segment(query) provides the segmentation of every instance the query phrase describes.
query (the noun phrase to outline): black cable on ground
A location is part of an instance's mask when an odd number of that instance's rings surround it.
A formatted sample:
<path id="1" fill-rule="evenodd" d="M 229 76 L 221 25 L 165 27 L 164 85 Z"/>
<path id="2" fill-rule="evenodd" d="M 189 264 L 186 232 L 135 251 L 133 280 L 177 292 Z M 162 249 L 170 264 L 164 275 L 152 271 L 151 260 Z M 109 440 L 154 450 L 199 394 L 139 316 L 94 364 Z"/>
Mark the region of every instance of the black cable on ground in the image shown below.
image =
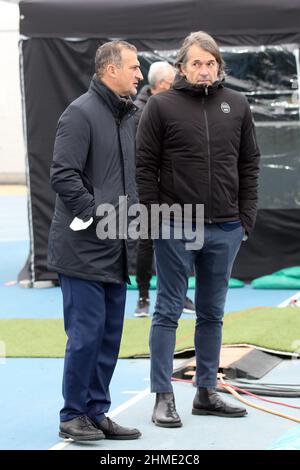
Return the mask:
<path id="1" fill-rule="evenodd" d="M 290 388 L 276 387 L 270 387 L 272 386 L 264 387 L 260 387 L 259 384 L 252 386 L 245 386 L 243 382 L 243 384 L 234 382 L 234 381 L 230 380 L 231 385 L 240 385 L 246 391 L 253 393 L 257 395 L 266 396 L 282 397 L 291 398 L 300 398 L 300 390 Z M 228 390 L 224 389 L 222 386 L 218 386 L 217 389 L 219 391 L 229 393 Z"/>

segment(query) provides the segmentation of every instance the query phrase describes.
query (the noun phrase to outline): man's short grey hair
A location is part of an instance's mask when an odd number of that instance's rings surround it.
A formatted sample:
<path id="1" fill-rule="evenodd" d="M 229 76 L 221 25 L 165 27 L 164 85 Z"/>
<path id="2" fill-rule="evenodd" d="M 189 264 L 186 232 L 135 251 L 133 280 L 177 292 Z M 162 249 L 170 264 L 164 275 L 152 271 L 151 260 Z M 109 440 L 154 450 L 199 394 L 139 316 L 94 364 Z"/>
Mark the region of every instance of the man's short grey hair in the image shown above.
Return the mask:
<path id="1" fill-rule="evenodd" d="M 133 51 L 137 53 L 137 50 L 135 46 L 125 41 L 119 40 L 113 40 L 102 45 L 97 49 L 95 57 L 95 72 L 100 79 L 103 75 L 106 68 L 108 64 L 115 64 L 119 69 L 122 65 L 122 59 L 121 52 L 123 48 L 128 49 Z"/>
<path id="2" fill-rule="evenodd" d="M 174 67 L 166 61 L 158 61 L 153 63 L 152 63 L 149 69 L 148 76 L 148 80 L 150 87 L 155 88 L 158 81 L 163 80 L 167 78 L 170 71 L 170 70 L 174 70 Z"/>
<path id="3" fill-rule="evenodd" d="M 199 31 L 190 33 L 185 39 L 177 55 L 175 66 L 180 70 L 180 65 L 185 65 L 188 59 L 188 52 L 191 46 L 196 45 L 200 47 L 214 56 L 219 66 L 219 70 L 218 75 L 220 80 L 225 77 L 225 63 L 222 57 L 219 47 L 213 37 L 207 33 L 203 31 Z"/>

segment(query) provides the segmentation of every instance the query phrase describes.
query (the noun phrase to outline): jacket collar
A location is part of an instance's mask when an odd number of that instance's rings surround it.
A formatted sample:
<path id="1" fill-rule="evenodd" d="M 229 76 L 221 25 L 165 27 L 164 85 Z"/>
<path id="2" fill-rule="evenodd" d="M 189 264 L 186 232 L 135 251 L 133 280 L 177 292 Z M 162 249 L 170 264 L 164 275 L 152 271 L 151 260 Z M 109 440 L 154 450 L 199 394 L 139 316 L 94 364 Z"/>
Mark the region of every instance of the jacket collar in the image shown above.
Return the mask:
<path id="1" fill-rule="evenodd" d="M 185 76 L 177 74 L 174 80 L 173 85 L 173 89 L 186 92 L 193 96 L 202 96 L 214 94 L 218 89 L 223 87 L 222 82 L 225 80 L 219 80 L 215 81 L 212 85 L 206 86 L 208 85 L 196 85 L 192 84 L 186 80 Z"/>
<path id="2" fill-rule="evenodd" d="M 134 104 L 130 97 L 121 97 L 115 93 L 100 80 L 98 78 L 95 73 L 92 79 L 89 89 L 94 92 L 98 94 L 105 102 L 111 111 L 116 121 L 120 122 L 125 116 L 130 117 L 136 112 L 138 108 Z"/>

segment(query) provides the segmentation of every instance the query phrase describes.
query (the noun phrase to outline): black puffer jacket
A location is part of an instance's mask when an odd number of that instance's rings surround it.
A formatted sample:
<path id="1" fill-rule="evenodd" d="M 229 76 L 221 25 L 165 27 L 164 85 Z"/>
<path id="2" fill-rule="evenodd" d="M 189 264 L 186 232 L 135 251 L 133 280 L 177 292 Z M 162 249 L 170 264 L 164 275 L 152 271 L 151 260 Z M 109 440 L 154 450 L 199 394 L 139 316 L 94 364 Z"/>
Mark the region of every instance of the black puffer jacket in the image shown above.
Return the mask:
<path id="1" fill-rule="evenodd" d="M 96 216 L 96 211 L 99 204 L 104 203 L 112 204 L 118 212 L 119 196 L 127 195 L 128 206 L 137 202 L 135 179 L 135 123 L 132 117 L 137 108 L 131 100 L 121 99 L 94 76 L 88 91 L 72 103 L 65 111 L 59 120 L 54 149 L 54 155 L 51 171 L 51 184 L 57 196 L 54 214 L 49 236 L 48 265 L 51 270 L 71 276 L 107 282 L 123 282 L 128 279 L 127 268 L 126 243 L 122 240 L 100 240 L 96 233 L 96 227 L 99 220 Z M 75 216 L 85 220 L 94 217 L 94 222 L 86 230 L 73 231 L 68 227 Z"/>
<path id="2" fill-rule="evenodd" d="M 182 77 L 177 74 L 172 89 L 154 96 L 150 98 L 140 120 L 137 135 L 137 179 L 140 201 L 146 204 L 157 203 L 204 204 L 206 223 L 216 223 L 230 221 L 240 218 L 248 234 L 253 227 L 256 218 L 259 163 L 259 154 L 252 117 L 247 99 L 241 94 L 226 88 L 219 82 L 208 87 L 191 85 Z"/>

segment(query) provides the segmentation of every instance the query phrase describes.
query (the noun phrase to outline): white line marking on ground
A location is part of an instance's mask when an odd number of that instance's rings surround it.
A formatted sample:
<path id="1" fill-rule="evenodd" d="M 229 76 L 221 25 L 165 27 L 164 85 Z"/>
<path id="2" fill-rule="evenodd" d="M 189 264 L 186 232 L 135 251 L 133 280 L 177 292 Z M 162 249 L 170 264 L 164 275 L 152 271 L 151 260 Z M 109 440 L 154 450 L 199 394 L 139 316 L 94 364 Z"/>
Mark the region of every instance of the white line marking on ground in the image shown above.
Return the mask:
<path id="1" fill-rule="evenodd" d="M 296 300 L 300 299 L 300 292 L 299 292 L 295 294 L 289 298 L 279 304 L 278 307 L 281 308 L 288 306 L 292 300 Z"/>
<path id="2" fill-rule="evenodd" d="M 108 413 L 108 417 L 112 418 L 114 417 L 125 410 L 144 398 L 148 395 L 150 394 L 150 388 L 146 388 L 146 389 L 140 392 L 129 400 L 122 404 L 112 411 Z"/>
<path id="3" fill-rule="evenodd" d="M 49 449 L 50 450 L 62 450 L 74 441 L 70 440 L 65 440 L 62 442 L 58 443 Z"/>
<path id="4" fill-rule="evenodd" d="M 138 393 L 138 394 L 119 406 L 112 411 L 108 413 L 107 414 L 108 417 L 112 418 L 116 416 L 146 397 L 146 396 L 150 394 L 150 388 L 148 388 L 144 390 Z M 49 449 L 50 450 L 62 450 L 72 443 L 73 443 L 73 440 L 69 439 L 71 440 L 66 440 L 62 442 L 58 443 Z"/>

